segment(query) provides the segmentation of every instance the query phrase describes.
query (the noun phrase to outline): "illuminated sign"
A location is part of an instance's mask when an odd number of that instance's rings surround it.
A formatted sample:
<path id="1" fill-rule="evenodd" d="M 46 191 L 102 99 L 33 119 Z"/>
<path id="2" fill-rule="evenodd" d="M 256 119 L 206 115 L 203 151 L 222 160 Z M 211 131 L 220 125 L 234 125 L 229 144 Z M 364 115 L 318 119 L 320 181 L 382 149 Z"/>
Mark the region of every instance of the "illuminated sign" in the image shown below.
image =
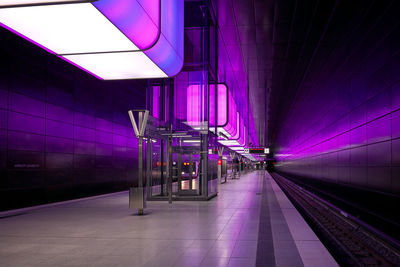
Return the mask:
<path id="1" fill-rule="evenodd" d="M 269 154 L 269 148 L 247 148 L 249 149 L 245 149 L 245 153 L 256 154 Z"/>

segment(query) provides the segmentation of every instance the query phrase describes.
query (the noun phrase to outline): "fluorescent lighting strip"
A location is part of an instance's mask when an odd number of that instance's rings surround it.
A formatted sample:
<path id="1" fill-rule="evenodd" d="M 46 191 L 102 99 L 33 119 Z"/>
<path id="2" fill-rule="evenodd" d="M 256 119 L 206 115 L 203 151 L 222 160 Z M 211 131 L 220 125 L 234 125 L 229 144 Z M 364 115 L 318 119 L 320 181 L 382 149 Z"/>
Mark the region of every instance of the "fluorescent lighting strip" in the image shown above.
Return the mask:
<path id="1" fill-rule="evenodd" d="M 43 46 L 57 55 L 73 54 L 94 53 L 109 51 L 125 51 L 138 50 L 138 47 L 134 44 L 115 26 L 99 11 L 90 3 L 79 3 L 75 4 L 71 4 L 49 5 L 0 9 L 0 22 L 17 32 Z"/>
<path id="2" fill-rule="evenodd" d="M 219 140 L 218 142 L 223 145 L 228 146 L 240 146 L 240 145 L 237 141 L 233 140 Z"/>
<path id="3" fill-rule="evenodd" d="M 111 79 L 143 78 L 169 77 L 142 52 L 122 52 L 120 53 L 94 54 L 78 55 L 62 56 L 66 59 L 92 72 L 96 75 L 106 80 Z"/>
<path id="4" fill-rule="evenodd" d="M 0 3 L 0 7 L 17 6 L 35 5 L 50 4 L 64 3 L 68 3 L 85 2 L 84 0 L 2 0 Z M 92 2 L 88 0 L 87 0 L 86 2 Z"/>
<path id="5" fill-rule="evenodd" d="M 199 143 L 202 141 L 198 140 L 183 140 L 184 143 Z"/>
<path id="6" fill-rule="evenodd" d="M 0 23 L 10 30 L 49 51 L 102 79 L 162 78 L 169 76 L 159 67 L 143 52 L 139 51 L 138 47 L 129 39 L 99 11 L 90 3 L 77 3 L 71 4 L 43 5 L 24 7 L 0 8 Z M 19 4 L 66 2 L 64 1 L 12 1 L 1 2 L 1 6 L 10 5 L 11 2 Z"/>
<path id="7" fill-rule="evenodd" d="M 242 147 L 228 147 L 232 150 L 237 151 L 244 151 L 244 148 Z"/>
<path id="8" fill-rule="evenodd" d="M 223 129 L 223 127 L 218 127 L 217 130 L 218 132 L 224 134 L 226 137 L 231 138 L 231 136 L 228 132 Z"/>

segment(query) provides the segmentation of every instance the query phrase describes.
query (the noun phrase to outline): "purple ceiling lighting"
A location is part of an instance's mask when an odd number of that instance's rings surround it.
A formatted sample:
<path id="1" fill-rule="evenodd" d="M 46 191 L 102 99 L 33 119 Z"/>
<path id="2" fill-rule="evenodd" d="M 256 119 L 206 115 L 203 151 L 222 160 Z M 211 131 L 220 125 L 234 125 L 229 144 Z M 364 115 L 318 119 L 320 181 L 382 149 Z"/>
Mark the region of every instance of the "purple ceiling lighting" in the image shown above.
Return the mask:
<path id="1" fill-rule="evenodd" d="M 228 140 L 219 140 L 218 142 L 226 146 L 230 149 L 247 158 L 253 161 L 257 159 L 252 155 L 247 153 L 245 153 L 244 149 L 246 145 L 246 127 L 243 120 L 238 113 L 238 133 L 232 138 Z"/>
<path id="2" fill-rule="evenodd" d="M 194 84 L 187 87 L 187 96 L 186 107 L 187 105 L 186 112 L 187 112 L 186 116 L 187 124 L 193 128 L 196 129 L 200 129 L 202 122 L 204 107 L 204 102 L 202 96 L 202 86 L 198 84 Z"/>
<path id="3" fill-rule="evenodd" d="M 160 118 L 160 88 L 161 90 L 160 86 L 153 86 L 153 92 L 152 111 L 152 116 L 156 118 Z"/>
<path id="4" fill-rule="evenodd" d="M 241 118 L 239 114 L 237 116 L 237 126 L 238 130 L 237 133 L 228 140 L 219 140 L 218 142 L 223 145 L 230 147 L 237 147 L 235 146 L 242 147 L 242 149 L 245 145 L 245 128 L 243 119 Z"/>
<path id="5" fill-rule="evenodd" d="M 234 136 L 238 132 L 237 121 L 237 108 L 233 98 L 225 84 L 217 84 L 218 103 L 217 105 L 218 109 L 217 120 L 218 124 L 217 129 L 218 133 L 222 133 L 227 138 Z M 207 106 L 202 95 L 203 89 L 202 91 L 201 85 L 191 85 L 187 87 L 187 124 L 196 129 L 200 128 L 204 119 Z M 210 130 L 213 131 L 213 125 L 215 125 L 215 86 L 210 84 Z"/>
<path id="6" fill-rule="evenodd" d="M 236 104 L 232 94 L 228 94 L 228 121 L 226 125 L 222 127 L 227 137 L 234 136 L 239 129 L 238 130 L 237 124 L 237 120 L 238 112 Z"/>
<path id="7" fill-rule="evenodd" d="M 217 118 L 218 116 L 218 121 L 217 125 L 220 126 L 226 125 L 228 121 L 228 88 L 226 84 L 217 84 L 217 97 L 218 101 L 217 108 L 218 106 L 218 111 Z M 215 85 L 211 83 L 210 88 L 210 94 L 209 92 L 210 100 L 210 106 L 209 104 L 210 112 L 209 110 L 210 118 L 210 127 L 214 127 L 215 125 Z"/>
<path id="8" fill-rule="evenodd" d="M 171 77 L 179 73 L 183 65 L 183 37 L 184 23 L 183 18 L 184 6 L 184 0 L 108 0 L 86 1 L 70 0 L 9 0 L 0 2 L 0 25 L 76 66 L 101 79 L 110 80 L 115 79 L 160 78 Z"/>
<path id="9" fill-rule="evenodd" d="M 218 109 L 217 118 L 218 122 L 217 126 L 217 130 L 218 134 L 222 133 L 226 138 L 231 138 L 237 134 L 238 134 L 237 119 L 237 107 L 232 95 L 229 90 L 226 84 L 222 83 L 217 85 L 217 101 L 215 101 L 215 84 L 210 85 L 210 130 L 214 131 L 213 127 L 215 122 L 215 103 L 218 102 L 217 105 Z"/>
<path id="10" fill-rule="evenodd" d="M 240 115 L 236 104 L 232 95 L 229 91 L 226 84 L 218 84 L 217 89 L 217 101 L 214 100 L 215 96 L 215 86 L 210 84 L 210 120 L 211 122 L 215 121 L 214 117 L 215 111 L 214 103 L 217 102 L 218 112 L 218 129 L 217 127 L 218 134 L 222 134 L 218 141 L 222 145 L 229 147 L 233 150 L 239 153 L 244 153 L 244 147 L 246 144 L 246 130 L 245 121 Z M 212 124 L 210 130 L 213 131 Z"/>

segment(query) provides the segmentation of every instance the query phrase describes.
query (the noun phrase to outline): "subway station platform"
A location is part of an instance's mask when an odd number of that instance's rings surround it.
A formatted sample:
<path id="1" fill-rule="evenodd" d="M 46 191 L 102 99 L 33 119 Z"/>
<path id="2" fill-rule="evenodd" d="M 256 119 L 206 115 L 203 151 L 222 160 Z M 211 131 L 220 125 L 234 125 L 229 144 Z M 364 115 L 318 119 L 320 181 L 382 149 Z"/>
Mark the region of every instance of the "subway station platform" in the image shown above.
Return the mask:
<path id="1" fill-rule="evenodd" d="M 128 192 L 123 192 L 75 202 L 61 204 L 0 217 L 0 266 L 208 266 L 338 266 L 335 261 L 268 173 L 261 171 L 253 171 L 243 175 L 240 179 L 230 180 L 225 184 L 219 186 L 219 196 L 207 202 L 175 202 L 171 204 L 163 202 L 149 202 L 144 216 L 137 216 L 135 211 L 128 208 Z"/>

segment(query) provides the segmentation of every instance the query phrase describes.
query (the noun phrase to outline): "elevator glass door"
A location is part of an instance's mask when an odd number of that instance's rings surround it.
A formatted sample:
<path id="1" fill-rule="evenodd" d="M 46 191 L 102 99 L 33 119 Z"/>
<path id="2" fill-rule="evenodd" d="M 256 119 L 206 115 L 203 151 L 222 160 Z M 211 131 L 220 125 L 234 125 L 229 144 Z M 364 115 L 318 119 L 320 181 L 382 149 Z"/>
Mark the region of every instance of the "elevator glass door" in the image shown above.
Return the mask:
<path id="1" fill-rule="evenodd" d="M 147 154 L 149 158 L 146 160 L 149 160 L 147 170 L 148 173 L 146 178 L 148 179 L 147 186 L 147 190 L 148 198 L 155 196 L 164 196 L 167 194 L 166 189 L 167 191 L 166 164 L 165 160 L 166 158 L 166 154 L 165 141 L 158 139 L 152 139 L 152 141 L 147 143 L 147 150 L 148 148 Z"/>
<path id="2" fill-rule="evenodd" d="M 182 153 L 181 157 L 180 172 L 180 180 L 178 177 L 178 195 L 182 196 L 186 196 L 190 195 L 192 196 L 199 195 L 200 191 L 199 192 L 200 184 L 200 162 L 198 154 L 192 152 L 188 153 Z"/>

